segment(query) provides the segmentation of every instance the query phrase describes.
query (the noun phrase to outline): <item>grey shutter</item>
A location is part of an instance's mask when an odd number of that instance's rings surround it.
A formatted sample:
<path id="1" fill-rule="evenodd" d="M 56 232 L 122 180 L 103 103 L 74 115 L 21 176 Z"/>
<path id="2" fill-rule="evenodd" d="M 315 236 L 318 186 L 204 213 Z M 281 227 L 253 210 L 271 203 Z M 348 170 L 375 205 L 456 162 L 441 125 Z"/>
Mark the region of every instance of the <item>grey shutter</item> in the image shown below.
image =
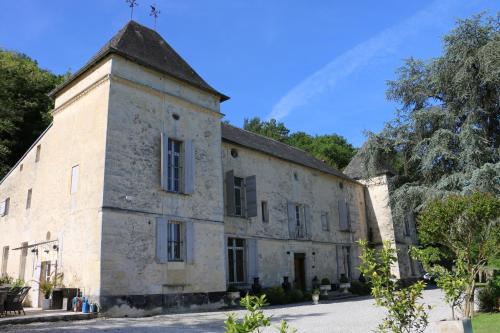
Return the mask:
<path id="1" fill-rule="evenodd" d="M 162 132 L 161 135 L 161 152 L 160 156 L 161 164 L 161 186 L 163 190 L 168 190 L 168 137 L 166 132 Z"/>
<path id="2" fill-rule="evenodd" d="M 350 210 L 348 202 L 346 200 L 345 204 L 346 210 L 346 228 L 349 232 L 351 229 L 351 225 Z"/>
<path id="3" fill-rule="evenodd" d="M 248 239 L 247 242 L 247 256 L 248 268 L 247 266 L 248 272 L 248 282 L 254 282 L 252 281 L 254 277 L 258 277 L 257 264 L 257 240 L 255 239 Z"/>
<path id="4" fill-rule="evenodd" d="M 189 194 L 193 194 L 195 186 L 195 148 L 192 140 L 189 139 L 184 142 L 184 193 Z"/>
<path id="5" fill-rule="evenodd" d="M 312 213 L 310 208 L 309 205 L 305 204 L 303 208 L 304 208 L 304 219 L 303 217 L 304 225 L 304 237 L 307 238 L 309 237 L 312 232 Z"/>
<path id="6" fill-rule="evenodd" d="M 338 202 L 339 216 L 339 220 L 340 230 L 343 231 L 347 230 L 347 216 L 346 205 L 344 200 L 339 200 Z"/>
<path id="7" fill-rule="evenodd" d="M 227 172 L 226 173 L 226 200 L 227 214 L 231 216 L 235 216 L 235 205 L 234 184 L 234 171 L 232 170 Z"/>
<path id="8" fill-rule="evenodd" d="M 296 220 L 295 215 L 295 204 L 291 202 L 288 202 L 287 207 L 288 218 L 289 230 L 289 236 L 291 239 L 295 239 Z"/>
<path id="9" fill-rule="evenodd" d="M 341 265 L 340 265 L 342 258 L 341 259 L 342 246 L 340 245 L 336 245 L 336 257 L 337 273 L 337 277 L 339 280 L 342 273 L 341 270 Z"/>
<path id="10" fill-rule="evenodd" d="M 257 204 L 256 178 L 255 174 L 254 176 L 246 177 L 245 180 L 245 195 L 246 199 L 247 217 L 256 217 L 258 209 Z"/>
<path id="11" fill-rule="evenodd" d="M 228 284 L 229 280 L 229 268 L 230 270 L 228 263 L 228 236 L 227 238 L 224 234 L 224 251 L 223 255 L 225 268 L 226 274 L 226 281 Z"/>
<path id="12" fill-rule="evenodd" d="M 163 217 L 156 218 L 156 256 L 157 262 L 162 263 L 168 263 L 168 223 L 167 219 Z"/>
<path id="13" fill-rule="evenodd" d="M 194 262 L 194 249 L 195 245 L 194 232 L 194 223 L 190 221 L 185 223 L 185 239 L 186 259 L 186 263 L 189 264 L 193 264 Z"/>

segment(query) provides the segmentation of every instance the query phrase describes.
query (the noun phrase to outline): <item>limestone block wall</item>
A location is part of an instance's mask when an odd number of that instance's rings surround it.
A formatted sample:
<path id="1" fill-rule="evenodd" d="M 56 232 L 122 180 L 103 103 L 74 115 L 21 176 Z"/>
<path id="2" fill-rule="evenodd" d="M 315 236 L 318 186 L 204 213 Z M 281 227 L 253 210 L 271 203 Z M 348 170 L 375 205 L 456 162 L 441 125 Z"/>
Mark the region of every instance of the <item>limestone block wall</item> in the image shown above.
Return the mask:
<path id="1" fill-rule="evenodd" d="M 343 179 L 273 157 L 269 155 L 228 142 L 223 142 L 223 161 L 224 173 L 233 169 L 235 177 L 256 176 L 257 186 L 258 216 L 251 218 L 225 216 L 225 232 L 227 237 L 237 237 L 257 239 L 258 260 L 257 265 L 258 274 L 264 286 L 281 284 L 283 276 L 288 275 L 293 282 L 293 252 L 306 253 L 306 281 L 309 287 L 311 279 L 315 276 L 319 278 L 326 277 L 333 281 L 337 281 L 340 273 L 337 269 L 336 252 L 337 246 L 351 245 L 351 260 L 354 278 L 360 274 L 357 270 L 359 253 L 355 242 L 359 239 L 366 239 L 367 233 L 363 186 L 357 182 Z M 287 205 L 288 201 L 309 205 L 313 219 L 308 225 L 308 231 L 311 235 L 310 240 L 290 240 L 288 225 Z M 339 221 L 338 202 L 344 198 L 348 200 L 352 233 L 340 231 Z M 264 200 L 268 202 L 269 222 L 263 222 L 260 203 Z M 322 230 L 321 219 L 322 212 L 328 212 L 329 231 Z M 238 154 L 237 158 L 231 155 L 231 149 L 237 149 Z"/>
<path id="2" fill-rule="evenodd" d="M 56 100 L 56 108 L 53 113 L 53 124 L 0 183 L 0 201 L 10 197 L 10 205 L 8 215 L 0 218 L 0 248 L 9 245 L 8 274 L 15 278 L 19 277 L 21 265 L 21 250 L 12 250 L 26 242 L 30 245 L 49 240 L 57 241 L 37 248 L 39 252 L 31 252 L 32 248 L 28 249 L 24 277 L 25 281 L 32 286 L 30 298 L 34 306 L 38 306 L 38 285 L 35 281 L 39 280 L 42 261 L 51 260 L 53 271 L 57 260 L 57 270 L 65 275 L 63 283 L 67 286 L 82 288 L 85 294 L 94 295 L 100 293 L 100 242 L 102 193 L 104 180 L 104 154 L 109 84 L 106 75 L 101 81 L 95 81 L 95 76 L 87 76 L 77 82 L 79 89 L 63 92 Z M 70 193 L 72 168 L 79 165 L 78 183 L 75 194 Z M 98 68 L 98 72 L 105 73 L 110 69 L 110 61 L 103 61 Z M 32 189 L 31 208 L 26 208 L 28 189 Z M 39 145 L 39 161 L 35 161 Z M 53 245 L 58 245 L 59 251 L 54 250 Z M 63 98 L 67 103 L 61 103 L 59 97 Z"/>
<path id="3" fill-rule="evenodd" d="M 106 148 L 106 163 L 103 210 L 102 253 L 102 296 L 137 295 L 178 293 L 213 292 L 225 290 L 225 269 L 223 251 L 223 211 L 221 142 L 219 102 L 215 96 L 199 91 L 173 79 L 148 70 L 122 58 L 115 56 L 113 60 Z M 160 137 L 162 132 L 181 141 L 192 139 L 195 147 L 195 192 L 191 195 L 165 192 L 161 187 Z M 190 264 L 179 262 L 160 264 L 155 259 L 155 221 L 158 216 L 167 216 L 172 220 L 194 222 L 194 262 Z"/>

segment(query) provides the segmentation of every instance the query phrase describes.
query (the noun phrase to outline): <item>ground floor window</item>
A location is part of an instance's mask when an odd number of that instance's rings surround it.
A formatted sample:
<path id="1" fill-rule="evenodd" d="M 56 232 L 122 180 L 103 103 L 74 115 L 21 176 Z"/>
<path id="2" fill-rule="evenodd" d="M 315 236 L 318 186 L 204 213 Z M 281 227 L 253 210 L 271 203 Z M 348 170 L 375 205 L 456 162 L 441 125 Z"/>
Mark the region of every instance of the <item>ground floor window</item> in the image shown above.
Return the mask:
<path id="1" fill-rule="evenodd" d="M 182 261 L 182 232 L 181 223 L 172 221 L 168 222 L 168 261 Z"/>
<path id="2" fill-rule="evenodd" d="M 229 283 L 245 283 L 245 240 L 237 238 L 228 238 L 227 248 L 228 250 L 228 267 Z"/>
<path id="3" fill-rule="evenodd" d="M 351 277 L 351 250 L 350 246 L 343 246 L 342 248 L 343 256 L 343 260 L 344 270 L 346 277 L 350 279 Z"/>

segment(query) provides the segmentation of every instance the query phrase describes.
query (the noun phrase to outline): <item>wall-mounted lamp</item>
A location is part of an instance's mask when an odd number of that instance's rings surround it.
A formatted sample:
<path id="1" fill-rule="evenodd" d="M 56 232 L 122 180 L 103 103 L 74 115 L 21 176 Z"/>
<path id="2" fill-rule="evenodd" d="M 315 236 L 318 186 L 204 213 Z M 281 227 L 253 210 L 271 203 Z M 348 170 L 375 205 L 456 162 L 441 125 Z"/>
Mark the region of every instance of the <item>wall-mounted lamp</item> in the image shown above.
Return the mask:
<path id="1" fill-rule="evenodd" d="M 55 244 L 52 246 L 53 250 L 58 251 L 59 249 L 58 245 Z"/>
<path id="2" fill-rule="evenodd" d="M 286 254 L 289 255 L 290 255 L 290 251 L 287 251 Z"/>

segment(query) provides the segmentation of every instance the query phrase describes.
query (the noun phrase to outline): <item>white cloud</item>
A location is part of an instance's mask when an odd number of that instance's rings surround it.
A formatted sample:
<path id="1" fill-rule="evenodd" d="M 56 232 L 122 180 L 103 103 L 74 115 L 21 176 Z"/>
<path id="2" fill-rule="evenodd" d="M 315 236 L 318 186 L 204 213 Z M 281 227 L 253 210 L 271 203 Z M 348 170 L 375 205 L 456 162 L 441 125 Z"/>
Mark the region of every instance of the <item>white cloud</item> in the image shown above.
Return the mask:
<path id="1" fill-rule="evenodd" d="M 279 120 L 285 117 L 293 110 L 308 103 L 314 97 L 321 94 L 335 86 L 339 81 L 373 62 L 377 58 L 381 58 L 393 52 L 409 37 L 418 33 L 425 28 L 439 25 L 444 18 L 450 16 L 454 5 L 457 5 L 457 1 L 451 0 L 436 0 L 427 7 L 398 24 L 386 29 L 342 54 L 308 77 L 294 87 L 288 92 L 276 103 L 271 111 L 266 118 L 269 119 L 274 118 Z"/>

